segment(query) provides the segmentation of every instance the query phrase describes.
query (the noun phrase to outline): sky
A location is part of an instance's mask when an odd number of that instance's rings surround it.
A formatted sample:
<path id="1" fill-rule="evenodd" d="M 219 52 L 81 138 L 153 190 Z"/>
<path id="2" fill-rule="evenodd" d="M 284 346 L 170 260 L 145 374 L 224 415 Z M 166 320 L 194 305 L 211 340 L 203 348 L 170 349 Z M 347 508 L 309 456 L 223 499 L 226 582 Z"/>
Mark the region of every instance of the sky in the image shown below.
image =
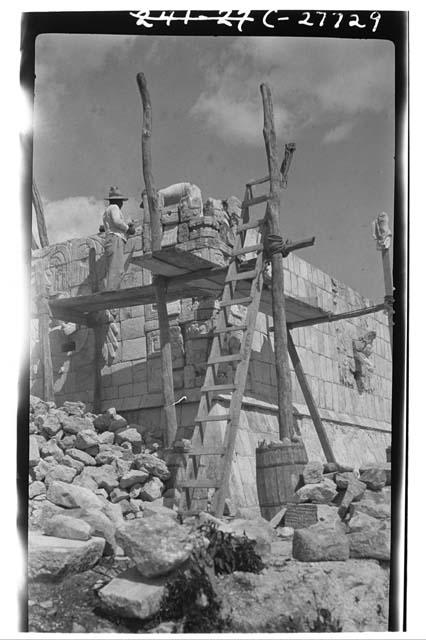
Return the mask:
<path id="1" fill-rule="evenodd" d="M 374 300 L 382 300 L 384 291 L 381 259 L 371 235 L 371 221 L 384 210 L 393 222 L 394 160 L 394 51 L 392 42 L 375 40 L 274 37 L 237 37 L 121 36 L 44 34 L 37 37 L 34 115 L 34 177 L 44 204 L 50 243 L 97 233 L 109 187 L 115 184 L 130 197 L 124 209 L 130 219 L 140 217 L 139 198 L 143 185 L 141 165 L 141 106 L 135 74 L 145 72 L 153 108 L 152 156 L 155 181 L 158 188 L 183 180 L 199 185 L 204 198 L 243 197 L 245 182 L 267 174 L 267 165 L 262 132 L 263 118 L 260 84 L 267 81 L 272 89 L 278 144 L 282 150 L 286 142 L 296 142 L 296 151 L 281 202 L 280 224 L 283 236 L 294 240 L 315 235 L 315 246 L 299 252 L 300 256 Z"/>

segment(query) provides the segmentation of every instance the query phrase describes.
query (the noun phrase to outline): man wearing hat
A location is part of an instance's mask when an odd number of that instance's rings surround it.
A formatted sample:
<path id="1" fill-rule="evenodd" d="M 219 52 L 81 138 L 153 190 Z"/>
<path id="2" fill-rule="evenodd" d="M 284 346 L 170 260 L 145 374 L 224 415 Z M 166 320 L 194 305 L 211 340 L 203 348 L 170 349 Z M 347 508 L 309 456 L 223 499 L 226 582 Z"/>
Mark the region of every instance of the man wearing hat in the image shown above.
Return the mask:
<path id="1" fill-rule="evenodd" d="M 118 187 L 111 187 L 108 197 L 109 204 L 105 210 L 103 217 L 103 225 L 106 236 L 106 241 L 104 246 L 107 259 L 106 289 L 118 289 L 124 272 L 124 246 L 129 235 L 133 235 L 135 231 L 133 223 L 127 224 L 125 221 L 121 210 L 124 202 L 129 199 L 121 193 Z"/>

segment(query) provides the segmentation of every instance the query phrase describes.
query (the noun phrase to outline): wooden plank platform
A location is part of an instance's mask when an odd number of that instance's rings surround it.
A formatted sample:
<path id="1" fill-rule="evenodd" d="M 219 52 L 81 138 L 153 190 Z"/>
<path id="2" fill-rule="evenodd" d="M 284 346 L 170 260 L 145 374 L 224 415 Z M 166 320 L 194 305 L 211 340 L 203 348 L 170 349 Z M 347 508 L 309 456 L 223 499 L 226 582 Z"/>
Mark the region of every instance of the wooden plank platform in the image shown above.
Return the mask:
<path id="1" fill-rule="evenodd" d="M 188 249 L 175 246 L 165 247 L 159 251 L 142 254 L 142 252 L 134 253 L 132 257 L 131 262 L 151 271 L 153 274 L 171 277 L 190 272 L 195 272 L 201 269 L 217 267 L 217 264 L 193 254 Z M 212 242 L 205 243 L 206 247 L 213 246 Z M 187 241 L 185 248 L 189 243 Z M 201 243 L 197 242 L 197 246 Z"/>
<path id="2" fill-rule="evenodd" d="M 100 310 L 130 307 L 139 305 L 152 304 L 156 301 L 154 286 L 152 284 L 140 287 L 133 287 L 110 291 L 103 291 L 92 294 L 66 298 L 53 298 L 49 300 L 50 309 L 53 317 L 60 320 L 77 322 L 81 324 L 90 324 L 90 314 Z M 169 282 L 166 293 L 166 301 L 170 302 L 187 297 L 199 297 L 209 295 L 220 297 L 226 272 L 226 267 L 220 272 L 215 268 L 211 279 L 206 278 L 189 280 L 182 282 L 172 277 Z M 314 300 L 305 300 L 286 295 L 287 321 L 291 323 L 318 317 L 325 317 L 330 314 L 318 307 Z M 260 311 L 272 316 L 272 299 L 270 289 L 263 288 Z M 249 282 L 241 281 L 242 286 L 238 288 L 238 292 L 242 296 L 249 291 Z"/>

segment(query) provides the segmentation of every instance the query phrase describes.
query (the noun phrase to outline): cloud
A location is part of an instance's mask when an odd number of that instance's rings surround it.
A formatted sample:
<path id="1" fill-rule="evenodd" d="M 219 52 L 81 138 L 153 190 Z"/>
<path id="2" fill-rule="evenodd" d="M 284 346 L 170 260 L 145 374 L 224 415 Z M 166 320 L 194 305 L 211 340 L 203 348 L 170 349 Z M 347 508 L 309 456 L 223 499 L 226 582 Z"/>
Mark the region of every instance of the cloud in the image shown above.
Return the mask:
<path id="1" fill-rule="evenodd" d="M 84 237 L 96 234 L 101 223 L 104 209 L 106 205 L 106 201 L 97 199 L 93 196 L 88 197 L 82 196 L 76 196 L 54 201 L 48 203 L 44 203 L 44 211 L 48 235 L 50 244 L 64 241 L 73 238 Z M 135 217 L 134 212 L 139 210 L 139 203 L 134 198 L 130 198 L 123 206 L 123 212 L 125 219 L 129 219 L 127 212 L 132 212 L 132 216 Z"/>
<path id="2" fill-rule="evenodd" d="M 349 137 L 349 135 L 354 127 L 356 122 L 347 122 L 339 125 L 330 130 L 324 135 L 323 140 L 324 143 L 332 143 L 339 142 Z"/>
<path id="3" fill-rule="evenodd" d="M 199 57 L 199 66 L 205 69 L 206 86 L 190 112 L 191 116 L 201 119 L 209 129 L 228 142 L 257 144 L 260 139 L 259 130 L 262 114 L 259 84 L 266 81 L 272 89 L 278 135 L 299 136 L 308 125 L 326 127 L 330 130 L 323 140 L 330 143 L 337 136 L 349 135 L 358 116 L 365 112 L 379 113 L 393 108 L 394 82 L 394 54 L 392 44 L 384 41 L 296 38 L 241 38 L 223 44 L 221 55 L 214 57 L 209 53 Z M 340 123 L 349 115 L 354 121 L 352 125 Z"/>

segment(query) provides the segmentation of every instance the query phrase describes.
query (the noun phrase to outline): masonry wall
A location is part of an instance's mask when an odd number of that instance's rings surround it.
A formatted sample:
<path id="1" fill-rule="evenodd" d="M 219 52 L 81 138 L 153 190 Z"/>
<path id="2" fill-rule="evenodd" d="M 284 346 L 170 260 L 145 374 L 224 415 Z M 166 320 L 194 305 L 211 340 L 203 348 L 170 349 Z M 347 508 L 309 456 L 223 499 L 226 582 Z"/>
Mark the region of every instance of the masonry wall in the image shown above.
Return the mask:
<path id="1" fill-rule="evenodd" d="M 391 402 L 391 358 L 386 314 L 381 312 L 373 315 L 292 330 L 292 335 L 330 439 L 341 463 L 358 464 L 371 460 L 385 461 L 385 448 L 390 442 Z M 113 311 L 103 326 L 102 408 L 114 407 L 133 422 L 159 429 L 163 421 L 158 321 L 155 305 L 142 305 Z M 186 397 L 177 407 L 179 437 L 191 437 L 200 389 L 202 385 L 217 305 L 212 298 L 193 299 L 189 289 L 188 297 L 168 305 L 173 343 L 173 363 L 176 400 Z M 242 465 L 255 477 L 254 449 L 260 439 L 278 439 L 278 425 L 276 415 L 276 382 L 273 354 L 272 318 L 259 313 L 257 323 L 245 396 L 246 402 L 240 429 L 250 434 L 238 454 Z M 66 400 L 81 399 L 91 408 L 93 400 L 95 357 L 94 329 L 53 322 L 50 333 L 53 365 L 55 398 L 58 406 Z M 34 266 L 42 264 L 49 291 L 72 296 L 94 292 L 104 276 L 103 240 L 99 235 L 90 238 L 76 239 L 34 253 Z M 323 309 L 335 313 L 357 309 L 374 303 L 293 253 L 284 262 L 285 293 L 311 301 Z M 302 434 L 310 459 L 324 458 L 300 388 L 292 371 L 294 417 L 297 430 Z M 141 249 L 140 238 L 133 238 L 126 246 L 128 264 L 123 286 L 150 284 L 151 273 L 131 263 L 131 256 Z M 36 319 L 31 330 L 34 338 L 31 357 L 31 393 L 42 395 Z M 376 332 L 372 350 L 361 373 L 355 357 L 354 342 L 372 331 Z M 227 347 L 230 353 L 238 348 L 238 334 L 232 334 Z M 244 322 L 244 308 L 233 307 L 234 321 Z M 229 365 L 221 370 L 222 381 L 233 378 Z"/>

